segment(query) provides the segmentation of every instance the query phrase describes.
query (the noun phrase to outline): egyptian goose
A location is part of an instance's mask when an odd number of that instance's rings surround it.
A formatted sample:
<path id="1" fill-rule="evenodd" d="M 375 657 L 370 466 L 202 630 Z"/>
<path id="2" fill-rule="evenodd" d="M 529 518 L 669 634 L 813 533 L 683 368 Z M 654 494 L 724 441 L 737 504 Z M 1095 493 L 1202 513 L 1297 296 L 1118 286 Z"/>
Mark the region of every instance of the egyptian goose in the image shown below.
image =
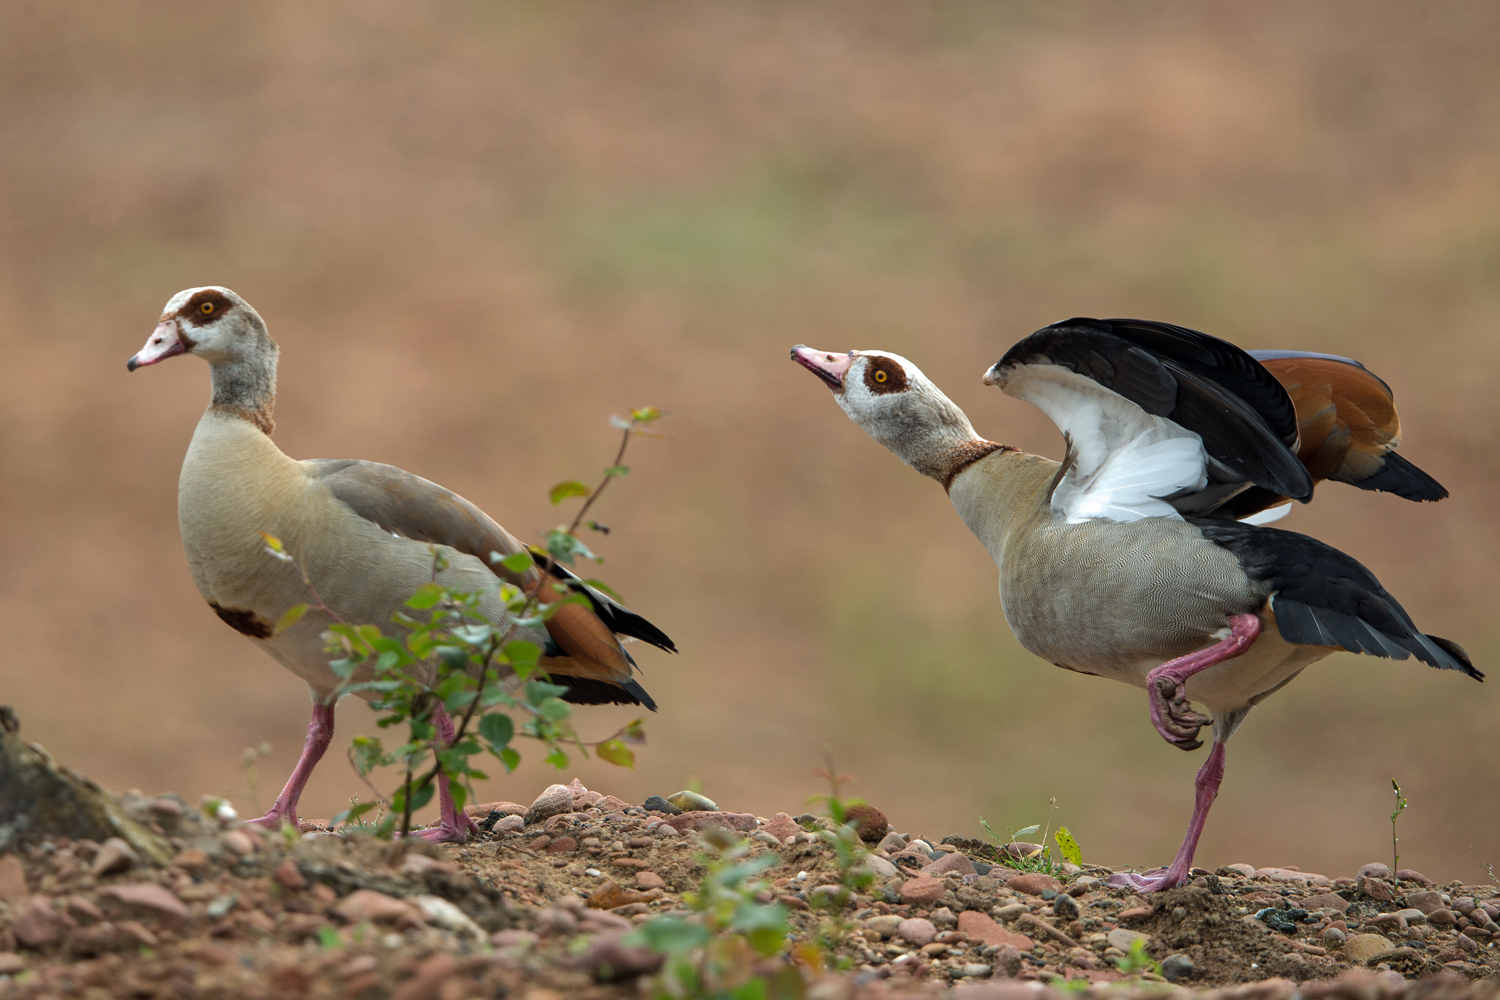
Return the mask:
<path id="1" fill-rule="evenodd" d="M 1400 430 L 1388 387 L 1356 362 L 1327 355 L 1265 351 L 1259 359 L 1224 341 L 1181 327 L 1143 321 L 1074 319 L 1044 328 L 1021 341 L 984 375 L 984 382 L 1041 408 L 1063 430 L 1067 446 L 1062 464 L 980 438 L 963 412 L 908 360 L 882 351 L 822 352 L 798 345 L 792 358 L 824 380 L 849 417 L 904 461 L 943 484 L 954 506 L 997 563 L 1002 610 L 1024 647 L 1058 666 L 1146 688 L 1152 722 L 1165 740 L 1185 750 L 1199 748 L 1198 729 L 1212 723 L 1214 745 L 1196 780 L 1195 806 L 1187 834 L 1171 866 L 1145 875 L 1119 873 L 1114 883 L 1150 892 L 1183 884 L 1224 771 L 1225 745 L 1251 709 L 1315 661 L 1338 649 L 1421 662 L 1483 679 L 1458 644 L 1423 633 L 1369 571 L 1348 555 L 1307 536 L 1237 519 L 1269 516 L 1275 504 L 1310 499 L 1316 481 L 1327 478 L 1416 499 L 1439 499 L 1447 494 L 1431 477 L 1393 454 Z"/>
<path id="2" fill-rule="evenodd" d="M 427 480 L 388 465 L 356 460 L 293 460 L 271 441 L 278 349 L 259 314 L 236 293 L 218 286 L 181 291 L 169 300 L 151 337 L 126 366 L 131 371 L 183 354 L 199 355 L 211 365 L 212 396 L 187 450 L 179 483 L 179 521 L 189 568 L 200 593 L 219 617 L 307 683 L 314 703 L 305 744 L 295 769 L 268 814 L 252 822 L 275 828 L 285 821 L 297 825 L 297 799 L 331 740 L 339 678 L 330 668 L 321 635 L 329 622 L 314 611 L 278 635 L 272 625 L 293 605 L 308 600 L 300 575 L 266 557 L 261 531 L 279 537 L 325 603 L 346 622 L 384 624 L 431 574 L 431 545 L 445 546 L 450 568 L 437 577 L 442 584 L 491 591 L 483 609 L 492 622 L 506 619 L 494 585 L 499 577 L 523 587 L 536 583 L 537 567 L 515 575 L 497 562 L 526 548 L 471 502 Z M 516 633 L 548 651 L 539 662 L 574 704 L 640 704 L 654 711 L 656 703 L 632 677 L 634 662 L 617 637 L 632 637 L 674 653 L 675 647 L 664 632 L 594 588 L 585 589 L 590 605 L 566 604 L 543 627 L 525 627 Z M 446 782 L 439 781 L 441 824 L 423 835 L 433 840 L 463 840 L 475 825 L 454 807 Z M 452 740 L 452 722 L 439 704 L 433 718 L 441 739 Z M 543 601 L 559 599 L 550 579 L 540 587 Z M 555 565 L 553 576 L 577 580 Z"/>

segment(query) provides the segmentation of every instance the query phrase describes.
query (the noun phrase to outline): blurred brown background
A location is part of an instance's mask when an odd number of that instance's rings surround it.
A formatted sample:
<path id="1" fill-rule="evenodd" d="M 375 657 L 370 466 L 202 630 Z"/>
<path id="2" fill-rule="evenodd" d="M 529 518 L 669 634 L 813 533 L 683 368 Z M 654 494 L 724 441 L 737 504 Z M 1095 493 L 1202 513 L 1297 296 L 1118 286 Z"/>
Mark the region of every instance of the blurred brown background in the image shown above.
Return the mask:
<path id="1" fill-rule="evenodd" d="M 544 493 L 558 479 L 595 476 L 613 451 L 608 415 L 648 403 L 671 411 L 668 441 L 642 441 L 599 513 L 614 528 L 600 573 L 681 644 L 681 657 L 644 652 L 645 683 L 661 704 L 635 772 L 584 763 L 584 783 L 636 800 L 697 782 L 723 806 L 765 813 L 802 806 L 825 743 L 900 828 L 940 835 L 1043 821 L 1050 796 L 1094 862 L 1166 863 L 1182 835 L 1200 755 L 1172 750 L 1151 729 L 1142 693 L 1050 667 L 1020 650 L 1000 615 L 993 566 L 941 493 L 867 438 L 786 354 L 792 344 L 890 349 L 913 358 L 993 438 L 1058 457 L 1061 438 L 1038 412 L 979 384 L 982 371 L 1029 330 L 1070 315 L 1143 316 L 1195 326 L 1251 347 L 1292 347 L 1357 355 L 1396 388 L 1409 456 L 1454 493 L 1437 507 L 1331 485 L 1285 523 L 1348 550 L 1371 567 L 1427 630 L 1461 641 L 1493 678 L 1500 667 L 1496 585 L 1500 340 L 1500 7 L 1487 3 L 926 4 L 346 2 L 0 4 L 0 422 L 1 701 L 16 705 L 28 737 L 113 788 L 228 793 L 249 812 L 239 752 L 267 739 L 260 805 L 272 798 L 299 751 L 308 706 L 303 685 L 209 614 L 190 582 L 175 526 L 176 470 L 208 392 L 207 370 L 192 358 L 128 376 L 125 367 L 171 293 L 205 283 L 228 284 L 258 306 L 283 349 L 277 440 L 289 454 L 389 461 L 460 491 L 526 538 L 560 520 Z M 1199 862 L 1289 864 L 1337 875 L 1390 853 L 1391 777 L 1406 789 L 1402 861 L 1438 879 L 1482 877 L 1474 856 L 1500 864 L 1500 691 L 1424 667 L 1337 654 L 1256 711 L 1237 739 Z M 328 816 L 359 788 L 337 750 L 373 724 L 366 707 L 344 703 L 338 740 L 304 798 L 304 815 Z M 488 783 L 482 796 L 527 800 L 554 777 L 533 755 L 517 776 Z M 600 737 L 632 716 L 624 709 L 580 709 L 581 730 Z"/>

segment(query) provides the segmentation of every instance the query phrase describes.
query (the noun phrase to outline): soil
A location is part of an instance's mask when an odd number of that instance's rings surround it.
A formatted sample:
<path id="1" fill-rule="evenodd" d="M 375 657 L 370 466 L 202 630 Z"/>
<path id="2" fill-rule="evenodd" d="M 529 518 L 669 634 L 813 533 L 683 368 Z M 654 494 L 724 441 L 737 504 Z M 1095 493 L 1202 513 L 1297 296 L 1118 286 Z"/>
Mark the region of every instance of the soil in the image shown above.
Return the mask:
<path id="1" fill-rule="evenodd" d="M 781 860 L 764 876 L 790 911 L 796 939 L 813 939 L 831 918 L 806 906 L 815 886 L 838 882 L 833 855 L 808 829 L 829 822 L 808 816 L 652 812 L 575 786 L 572 810 L 525 822 L 526 806 L 496 802 L 469 810 L 499 828 L 463 845 L 432 846 L 418 839 L 394 843 L 305 823 L 302 837 L 224 827 L 173 795 L 122 798 L 124 810 L 168 840 L 176 856 L 160 868 L 111 844 L 33 833 L 0 855 L 0 998 L 336 997 L 459 1000 L 474 997 L 638 997 L 651 988 L 634 974 L 651 956 L 619 942 L 633 924 L 679 908 L 702 874 L 694 828 L 717 823 L 738 828 Z M 1190 989 L 1246 1000 L 1263 997 L 1494 996 L 1500 986 L 1500 948 L 1491 947 L 1485 903 L 1497 902 L 1497 886 L 1432 886 L 1416 880 L 1326 878 L 1289 869 L 1196 869 L 1188 886 L 1148 897 L 1098 883 L 1108 870 L 1071 870 L 1057 882 L 1002 866 L 992 845 L 951 837 L 928 854 L 889 841 L 878 852 L 900 868 L 850 901 L 835 951 L 849 971 L 801 975 L 811 997 L 937 996 L 950 989 L 969 1000 L 1033 997 L 1046 982 L 1115 996 Z M 922 949 L 891 935 L 889 915 L 929 919 L 941 938 Z M 1115 967 L 1136 934 L 1176 981 L 1140 969 L 1127 976 Z M 916 881 L 941 848 L 960 871 Z M 1356 935 L 1379 933 L 1374 951 L 1354 954 Z M 1413 900 L 1441 913 L 1393 917 Z M 1324 939 L 1328 927 L 1343 929 L 1349 944 Z M 903 902 L 923 887 L 933 899 Z"/>

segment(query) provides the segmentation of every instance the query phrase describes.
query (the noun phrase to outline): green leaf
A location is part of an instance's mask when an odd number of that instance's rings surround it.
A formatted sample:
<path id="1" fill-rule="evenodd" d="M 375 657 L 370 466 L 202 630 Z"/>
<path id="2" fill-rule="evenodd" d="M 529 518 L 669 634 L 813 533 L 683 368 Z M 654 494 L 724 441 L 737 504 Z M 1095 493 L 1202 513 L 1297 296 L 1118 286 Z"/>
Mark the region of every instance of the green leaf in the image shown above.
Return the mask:
<path id="1" fill-rule="evenodd" d="M 665 415 L 662 411 L 652 406 L 648 406 L 632 410 L 631 414 L 634 420 L 641 423 L 650 423 L 660 418 Z"/>
<path id="2" fill-rule="evenodd" d="M 559 748 L 553 748 L 545 759 L 546 763 L 559 770 L 565 769 L 569 764 L 569 758 L 567 754 Z"/>
<path id="3" fill-rule="evenodd" d="M 587 586 L 598 590 L 615 600 L 623 603 L 623 598 L 607 584 L 600 580 L 595 578 L 590 578 L 583 581 Z"/>
<path id="4" fill-rule="evenodd" d="M 434 794 L 433 785 L 430 781 L 427 785 L 413 788 L 411 811 L 415 812 L 430 802 Z M 392 797 L 392 811 L 399 814 L 406 811 L 406 802 L 407 786 L 403 785 Z"/>
<path id="5" fill-rule="evenodd" d="M 606 475 L 612 477 L 622 477 L 628 475 L 630 471 L 630 467 L 626 465 L 621 464 L 609 467 L 604 470 Z"/>
<path id="6" fill-rule="evenodd" d="M 299 603 L 291 607 L 280 617 L 273 630 L 273 635 L 279 635 L 296 624 L 303 616 L 309 608 L 309 603 Z"/>
<path id="7" fill-rule="evenodd" d="M 444 707 L 451 714 L 457 715 L 464 710 L 476 698 L 476 692 L 469 690 L 461 690 L 448 695 L 444 701 Z"/>
<path id="8" fill-rule="evenodd" d="M 439 584 L 429 582 L 420 586 L 405 603 L 407 607 L 420 610 L 431 608 L 443 600 L 447 589 Z"/>
<path id="9" fill-rule="evenodd" d="M 524 689 L 524 695 L 527 701 L 534 706 L 540 707 L 542 703 L 549 699 L 555 698 L 567 692 L 569 688 L 540 680 L 533 680 L 526 683 Z"/>
<path id="10" fill-rule="evenodd" d="M 625 743 L 617 739 L 612 739 L 602 743 L 595 749 L 599 758 L 605 761 L 622 767 L 633 768 L 635 763 L 635 754 Z"/>
<path id="11" fill-rule="evenodd" d="M 578 496 L 586 497 L 592 493 L 591 488 L 582 482 L 574 481 L 564 481 L 553 486 L 549 492 L 549 498 L 552 504 L 556 505 L 568 498 Z"/>
<path id="12" fill-rule="evenodd" d="M 524 550 L 498 560 L 498 553 L 491 553 L 491 561 L 497 561 L 500 566 L 514 573 L 523 573 L 534 565 L 534 560 L 530 552 Z"/>
<path id="13" fill-rule="evenodd" d="M 505 645 L 504 652 L 507 660 L 513 664 L 518 663 L 535 664 L 542 654 L 542 646 L 526 640 L 513 640 Z"/>
<path id="14" fill-rule="evenodd" d="M 497 712 L 484 715 L 479 722 L 479 733 L 491 746 L 497 754 L 502 748 L 507 746 L 514 735 L 514 722 L 507 714 Z"/>
<path id="15" fill-rule="evenodd" d="M 467 789 L 456 779 L 450 779 L 448 782 L 449 791 L 454 803 L 455 809 L 461 812 L 465 805 L 467 798 Z"/>
<path id="16" fill-rule="evenodd" d="M 548 698 L 537 706 L 542 716 L 551 722 L 556 723 L 568 718 L 571 712 L 571 707 L 559 698 Z"/>
<path id="17" fill-rule="evenodd" d="M 1034 833 L 1041 829 L 1040 824 L 1034 824 L 1023 829 L 1014 832 L 1013 837 L 1019 837 Z"/>
<path id="18" fill-rule="evenodd" d="M 499 752 L 498 756 L 506 768 L 508 773 L 513 773 L 520 762 L 520 755 L 514 748 L 506 747 Z"/>
<path id="19" fill-rule="evenodd" d="M 365 802 L 356 804 L 334 816 L 330 822 L 334 826 L 350 823 L 367 813 L 377 808 L 377 802 Z"/>
<path id="20" fill-rule="evenodd" d="M 1066 827 L 1059 827 L 1055 834 L 1055 839 L 1061 854 L 1065 860 L 1074 865 L 1081 867 L 1083 863 L 1082 859 L 1081 850 L 1076 840 Z"/>
<path id="21" fill-rule="evenodd" d="M 640 935 L 646 945 L 653 950 L 666 953 L 685 952 L 706 945 L 711 937 L 707 926 L 672 917 L 658 917 L 641 924 Z"/>
<path id="22" fill-rule="evenodd" d="M 330 950 L 341 947 L 344 943 L 340 932 L 332 926 L 324 926 L 318 930 L 318 935 L 320 947 L 325 950 Z"/>

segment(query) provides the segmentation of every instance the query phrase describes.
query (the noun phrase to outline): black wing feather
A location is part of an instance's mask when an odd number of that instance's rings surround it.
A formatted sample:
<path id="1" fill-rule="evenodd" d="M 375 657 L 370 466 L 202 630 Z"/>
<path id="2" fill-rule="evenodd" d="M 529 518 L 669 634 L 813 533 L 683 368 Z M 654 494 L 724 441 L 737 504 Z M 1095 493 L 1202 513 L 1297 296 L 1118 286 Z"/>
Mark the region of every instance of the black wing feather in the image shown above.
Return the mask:
<path id="1" fill-rule="evenodd" d="M 674 653 L 679 652 L 667 634 L 644 617 L 630 610 L 589 585 L 565 567 L 553 561 L 551 565 L 551 574 L 555 579 L 572 584 L 588 598 L 595 613 L 614 633 L 638 639 L 665 651 Z M 532 547 L 531 552 L 536 565 L 545 569 L 549 563 L 546 553 Z"/>
<path id="2" fill-rule="evenodd" d="M 1480 681 L 1484 677 L 1457 643 L 1422 633 L 1399 603 L 1367 568 L 1350 556 L 1314 538 L 1290 531 L 1215 520 L 1196 520 L 1205 538 L 1235 553 L 1248 576 L 1268 590 L 1278 630 L 1288 642 L 1309 645 L 1337 646 L 1350 651 L 1399 660 L 1413 656 L 1435 668 L 1460 671 Z"/>
<path id="3" fill-rule="evenodd" d="M 1233 344 L 1187 328 L 1144 320 L 1074 318 L 1043 328 L 1013 346 L 996 366 L 1002 368 L 1032 364 L 1057 364 L 1081 374 L 1138 405 L 1147 412 L 1170 420 L 1202 437 L 1206 453 L 1237 479 L 1304 501 L 1313 494 L 1310 476 L 1289 448 L 1297 442 L 1295 410 L 1286 389 L 1258 361 Z"/>

